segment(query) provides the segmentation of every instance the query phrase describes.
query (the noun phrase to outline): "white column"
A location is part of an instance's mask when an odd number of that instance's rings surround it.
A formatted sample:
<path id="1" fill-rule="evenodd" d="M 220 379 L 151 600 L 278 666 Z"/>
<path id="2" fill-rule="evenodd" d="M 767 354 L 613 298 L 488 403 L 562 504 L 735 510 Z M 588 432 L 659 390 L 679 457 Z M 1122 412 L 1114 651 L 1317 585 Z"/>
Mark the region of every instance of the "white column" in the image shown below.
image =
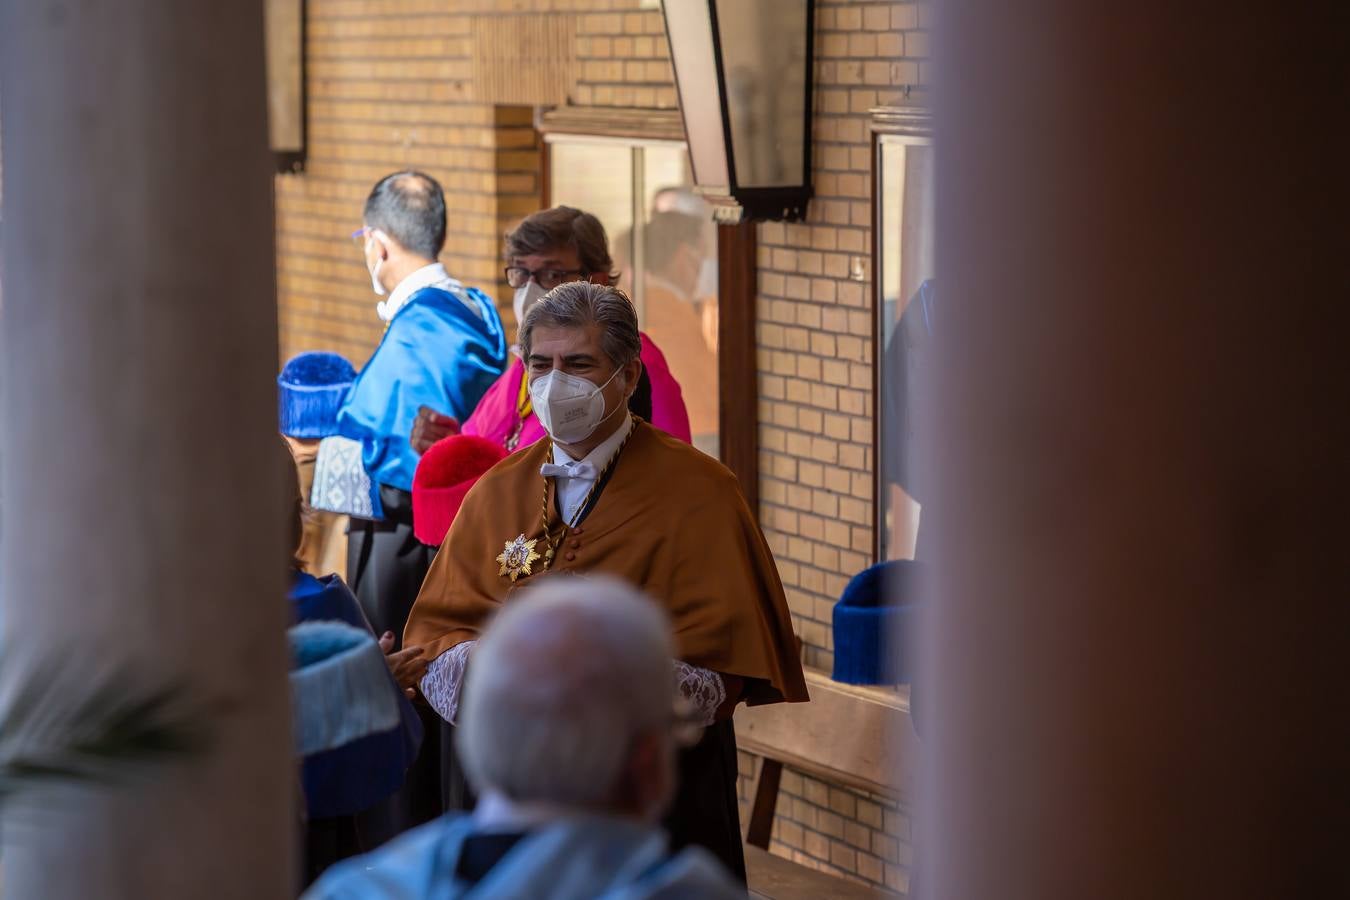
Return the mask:
<path id="1" fill-rule="evenodd" d="M 1343 201 L 1331 199 L 1347 157 L 1330 139 L 1346 90 L 1330 61 L 1345 59 L 1344 29 L 1293 3 L 1259 16 L 1222 2 L 1098 4 L 1069 0 L 938 0 L 935 83 L 938 96 L 938 395 L 924 419 L 941 471 L 923 512 L 935 572 L 917 698 L 925 764 L 917 878 L 922 897 L 1020 899 L 1334 896 L 1320 887 L 1329 873 L 1344 885 L 1344 794 L 1345 744 L 1344 446 L 1334 440 L 1346 409 L 1329 388 L 1344 381 L 1347 329 Z"/>
<path id="2" fill-rule="evenodd" d="M 0 0 L 0 78 L 4 167 L 2 374 L 4 388 L 0 614 L 6 645 L 4 694 L 53 664 L 78 678 L 50 702 L 74 702 L 80 691 L 124 670 L 147 684 L 173 683 L 200 701 L 213 737 L 202 755 L 157 767 L 149 781 L 105 790 L 82 786 L 64 789 L 39 812 L 5 809 L 3 863 L 4 898 L 284 897 L 292 895 L 295 779 L 290 743 L 284 635 L 285 508 L 275 420 L 276 319 L 270 162 L 267 148 L 261 4 L 199 0 L 127 0 L 119 3 Z"/>

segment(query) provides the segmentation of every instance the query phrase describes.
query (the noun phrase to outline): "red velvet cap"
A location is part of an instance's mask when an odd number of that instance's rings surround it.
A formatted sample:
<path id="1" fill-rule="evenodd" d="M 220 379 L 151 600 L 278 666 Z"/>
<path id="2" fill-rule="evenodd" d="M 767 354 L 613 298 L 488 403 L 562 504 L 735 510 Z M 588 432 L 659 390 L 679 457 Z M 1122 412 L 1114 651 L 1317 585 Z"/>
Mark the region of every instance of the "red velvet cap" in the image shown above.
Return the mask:
<path id="1" fill-rule="evenodd" d="M 442 543 L 468 491 L 481 476 L 508 454 L 498 442 L 476 435 L 452 435 L 437 442 L 422 456 L 414 476 L 412 492 L 414 533 L 419 541 L 434 546 Z"/>

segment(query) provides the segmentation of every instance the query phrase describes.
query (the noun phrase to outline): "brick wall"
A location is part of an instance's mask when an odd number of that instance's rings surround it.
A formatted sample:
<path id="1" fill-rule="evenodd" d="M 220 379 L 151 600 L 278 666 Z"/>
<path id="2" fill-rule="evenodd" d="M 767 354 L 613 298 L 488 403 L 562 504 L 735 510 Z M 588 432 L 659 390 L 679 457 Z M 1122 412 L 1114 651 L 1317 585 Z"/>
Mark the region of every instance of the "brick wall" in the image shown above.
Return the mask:
<path id="1" fill-rule="evenodd" d="M 868 110 L 876 106 L 923 102 L 927 74 L 926 9 L 915 3 L 868 3 L 822 0 L 818 3 L 813 157 L 815 195 L 803 224 L 768 223 L 760 227 L 758 327 L 760 380 L 761 518 L 780 567 L 809 665 L 828 670 L 832 665 L 831 609 L 849 578 L 871 562 L 873 539 L 871 221 L 871 145 Z"/>
<path id="2" fill-rule="evenodd" d="M 501 304 L 508 296 L 500 287 L 500 237 L 509 218 L 539 206 L 539 144 L 531 128 L 532 110 L 475 103 L 471 80 L 473 18 L 469 4 L 426 0 L 309 0 L 306 57 L 308 69 L 308 149 L 304 174 L 277 176 L 276 191 L 281 356 L 316 348 L 337 350 L 362 365 L 382 334 L 360 249 L 346 239 L 360 224 L 364 198 L 377 179 L 400 168 L 420 168 L 438 179 L 446 190 L 448 207 L 447 240 L 442 260 L 453 275 L 493 293 Z"/>
<path id="3" fill-rule="evenodd" d="M 497 107 L 481 102 L 473 82 L 475 18 L 489 14 L 574 11 L 575 51 L 582 73 L 568 95 L 572 104 L 674 109 L 677 101 L 660 11 L 640 8 L 637 0 L 532 0 L 309 0 L 307 11 L 308 143 L 306 172 L 276 178 L 281 358 L 311 348 L 333 349 L 363 363 L 381 336 L 359 249 L 342 240 L 360 225 L 361 206 L 372 183 L 388 172 L 412 166 L 428 172 L 445 186 L 450 213 L 443 261 L 454 276 L 492 292 L 504 314 L 509 310 L 509 292 L 500 277 L 500 239 L 512 221 L 540 206 L 540 151 L 529 107 Z"/>
<path id="4" fill-rule="evenodd" d="M 769 851 L 799 863 L 861 883 L 908 894 L 913 853 L 909 807 L 889 798 L 836 785 L 784 768 Z M 743 822 L 748 821 L 753 799 L 751 792 L 762 759 L 742 750 L 738 757 L 740 814 Z"/>
<path id="5" fill-rule="evenodd" d="M 361 204 L 374 180 L 398 168 L 417 165 L 439 179 L 448 191 L 449 235 L 443 260 L 454 276 L 494 293 L 506 313 L 510 295 L 500 280 L 500 236 L 513 219 L 540 205 L 539 146 L 528 107 L 491 105 L 473 83 L 475 16 L 547 12 L 574 17 L 576 81 L 566 93 L 573 104 L 670 109 L 677 105 L 661 14 L 633 0 L 308 0 L 309 140 L 307 171 L 277 178 L 281 354 L 328 347 L 363 363 L 381 335 L 361 255 L 346 237 L 360 224 Z M 776 556 L 808 664 L 828 670 L 832 663 L 831 608 L 849 577 L 870 563 L 872 542 L 871 160 L 868 110 L 876 105 L 923 102 L 928 75 L 926 9 L 915 3 L 817 0 L 814 160 L 816 195 L 805 223 L 760 225 L 758 318 L 761 466 L 761 520 Z M 787 772 L 783 782 L 772 849 L 798 861 L 903 891 L 910 854 L 908 812 L 894 803 Z M 754 758 L 742 753 L 743 772 L 753 772 Z"/>
<path id="6" fill-rule="evenodd" d="M 480 249 L 493 259 L 493 290 L 486 284 L 479 284 L 496 298 L 509 328 L 513 328 L 514 313 L 507 314 L 513 292 L 505 280 L 500 238 L 522 218 L 539 209 L 542 204 L 543 143 L 533 124 L 533 109 L 528 107 L 497 106 L 495 110 L 493 141 L 496 153 L 494 162 L 496 215 L 491 245 Z"/>
<path id="7" fill-rule="evenodd" d="M 659 11 L 641 11 L 596 13 L 582 16 L 578 49 L 583 68 L 581 82 L 574 93 L 576 105 L 674 109 L 679 107 L 662 16 Z M 593 2 L 592 6 L 632 7 L 636 4 Z"/>

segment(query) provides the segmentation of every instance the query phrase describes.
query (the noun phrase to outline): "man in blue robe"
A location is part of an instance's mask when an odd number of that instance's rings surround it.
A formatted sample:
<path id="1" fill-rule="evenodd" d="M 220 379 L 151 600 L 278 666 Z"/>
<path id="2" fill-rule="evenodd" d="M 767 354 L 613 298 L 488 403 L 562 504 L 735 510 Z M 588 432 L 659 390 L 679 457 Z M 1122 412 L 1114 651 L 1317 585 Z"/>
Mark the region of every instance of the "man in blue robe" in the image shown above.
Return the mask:
<path id="1" fill-rule="evenodd" d="M 700 730 L 677 711 L 675 678 L 670 663 L 675 651 L 669 619 L 651 599 L 616 578 L 552 575 L 503 608 L 475 647 L 462 695 L 463 723 L 456 731 L 456 747 L 480 801 L 473 813 L 451 813 L 402 837 L 382 849 L 334 866 L 305 896 L 311 900 L 493 897 L 565 900 L 745 897 L 745 891 L 707 850 L 693 845 L 673 853 L 657 822 L 674 794 L 676 737 L 693 738 Z"/>
<path id="2" fill-rule="evenodd" d="M 352 385 L 337 415 L 338 435 L 361 443 L 361 461 L 378 497 L 382 518 L 353 520 L 349 530 L 347 578 L 376 633 L 390 631 L 401 640 L 406 620 L 434 553 L 413 536 L 411 486 L 418 459 L 408 440 L 419 407 L 425 405 L 465 418 L 505 368 L 508 347 L 500 318 L 490 297 L 453 279 L 437 260 L 446 236 L 446 209 L 442 188 L 432 177 L 415 171 L 388 175 L 375 185 L 365 203 L 362 228 L 355 236 L 362 246 L 373 290 L 381 299 L 375 310 L 387 324 L 383 339 Z M 424 707 L 427 738 L 423 752 L 383 822 L 368 821 L 365 829 L 377 840 L 440 814 L 438 719 Z"/>

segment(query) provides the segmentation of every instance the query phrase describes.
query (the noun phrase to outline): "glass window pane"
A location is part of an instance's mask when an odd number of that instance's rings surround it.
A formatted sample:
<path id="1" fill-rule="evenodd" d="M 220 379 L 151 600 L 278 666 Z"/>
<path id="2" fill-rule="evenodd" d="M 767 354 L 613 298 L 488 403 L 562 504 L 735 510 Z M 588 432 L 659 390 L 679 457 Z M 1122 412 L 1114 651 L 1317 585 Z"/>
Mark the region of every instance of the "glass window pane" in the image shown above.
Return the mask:
<path id="1" fill-rule="evenodd" d="M 619 286 L 635 300 L 641 329 L 663 354 L 672 376 L 679 385 L 689 418 L 695 446 L 715 457 L 719 454 L 717 337 L 718 333 L 718 284 L 716 230 L 709 205 L 695 193 L 688 151 L 680 145 L 632 145 L 571 139 L 550 144 L 551 203 L 571 205 L 599 216 L 609 235 Z"/>
<path id="2" fill-rule="evenodd" d="M 716 8 L 726 82 L 726 99 L 730 121 L 736 180 L 740 187 L 764 187 L 802 183 L 806 92 L 806 20 L 809 10 L 805 0 L 718 0 Z"/>
<path id="3" fill-rule="evenodd" d="M 598 216 L 610 239 L 610 250 L 617 266 L 622 272 L 631 257 L 631 239 L 634 216 L 633 179 L 633 148 L 627 145 L 579 140 L 550 143 L 550 191 L 552 204 L 572 206 Z"/>
<path id="4" fill-rule="evenodd" d="M 933 156 L 931 145 L 918 140 L 882 140 L 877 160 L 880 197 L 880 273 L 879 336 L 880 396 L 876 401 L 880 422 L 877 459 L 883 475 L 882 496 L 879 500 L 882 557 L 886 559 L 914 558 L 919 530 L 925 464 L 915 457 L 921 445 L 914 438 L 915 409 L 927 397 L 928 342 L 935 317 Z"/>
<path id="5" fill-rule="evenodd" d="M 641 290 L 643 330 L 664 354 L 672 374 L 681 387 L 696 447 L 711 455 L 718 456 L 718 307 L 717 236 L 709 205 L 693 191 L 688 155 L 684 147 L 650 146 L 643 149 L 643 201 Z"/>

